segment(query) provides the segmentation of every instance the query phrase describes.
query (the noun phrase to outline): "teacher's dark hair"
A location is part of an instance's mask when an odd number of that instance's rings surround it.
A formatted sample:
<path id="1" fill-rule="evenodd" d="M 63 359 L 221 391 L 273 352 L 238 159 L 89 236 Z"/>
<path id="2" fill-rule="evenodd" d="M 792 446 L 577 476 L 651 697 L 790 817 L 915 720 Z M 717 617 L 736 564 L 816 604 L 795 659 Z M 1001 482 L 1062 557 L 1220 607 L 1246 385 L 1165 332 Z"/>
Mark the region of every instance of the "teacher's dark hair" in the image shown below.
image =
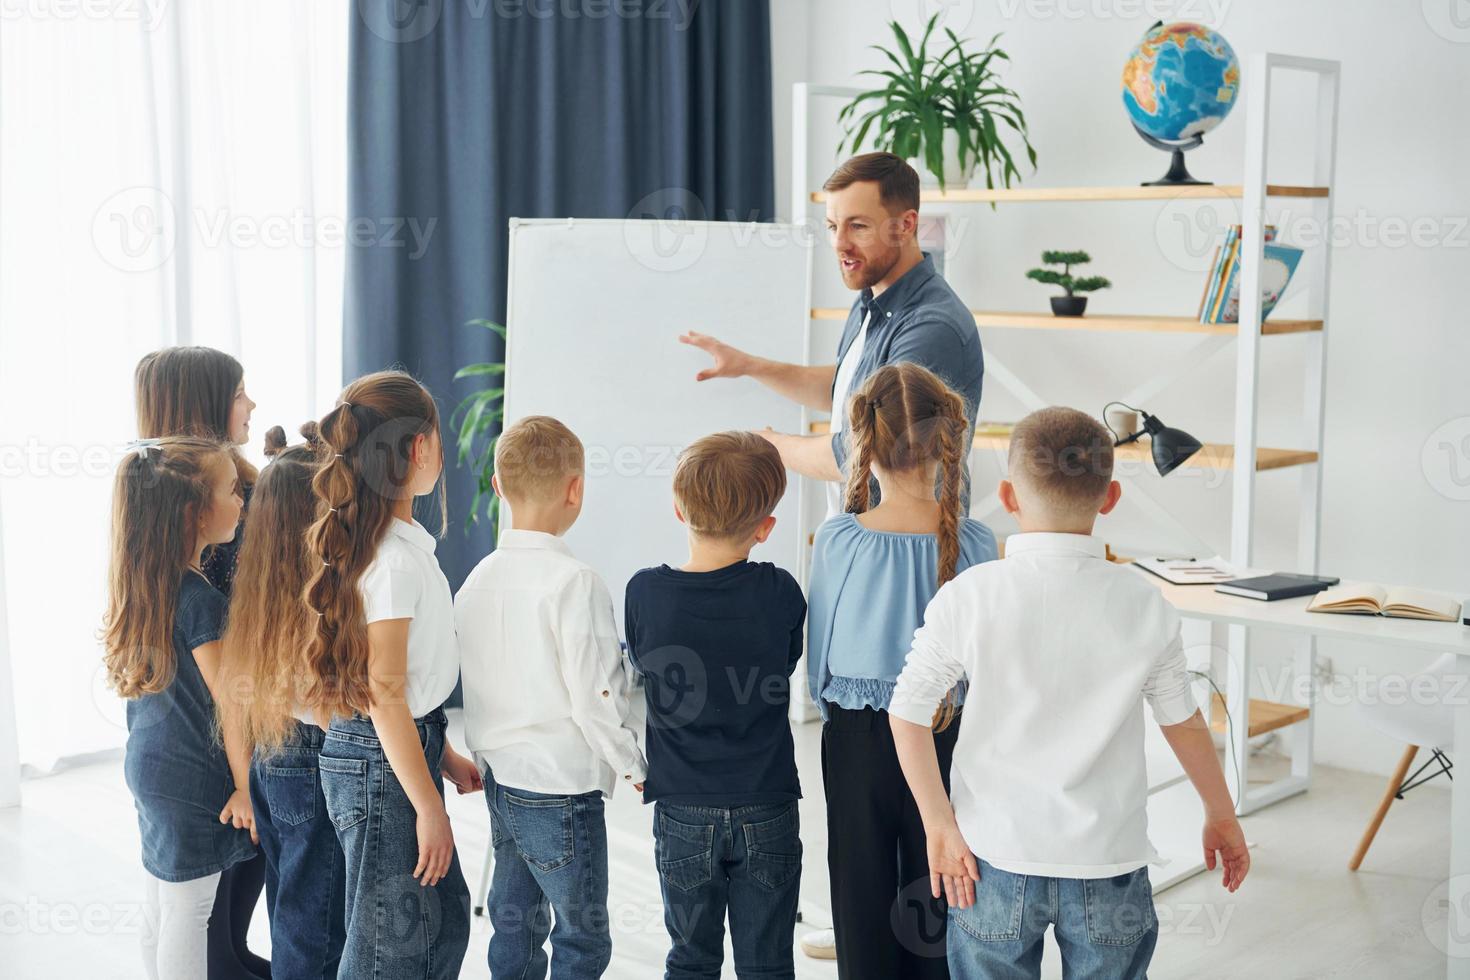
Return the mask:
<path id="1" fill-rule="evenodd" d="M 874 152 L 855 156 L 842 163 L 831 175 L 822 187 L 827 192 L 840 191 L 858 182 L 875 182 L 879 185 L 880 201 L 891 211 L 918 210 L 920 202 L 919 179 L 917 172 L 901 157 L 889 152 Z"/>

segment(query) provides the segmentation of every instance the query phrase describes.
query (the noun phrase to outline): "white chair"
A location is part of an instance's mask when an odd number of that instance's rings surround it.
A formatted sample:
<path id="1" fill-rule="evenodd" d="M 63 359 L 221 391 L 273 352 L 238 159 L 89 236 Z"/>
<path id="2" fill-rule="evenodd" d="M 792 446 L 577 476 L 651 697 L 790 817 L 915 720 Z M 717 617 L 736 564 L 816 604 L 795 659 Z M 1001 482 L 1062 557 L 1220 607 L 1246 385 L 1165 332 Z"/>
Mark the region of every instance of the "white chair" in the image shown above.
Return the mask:
<path id="1" fill-rule="evenodd" d="M 1380 684 L 1360 708 L 1366 721 L 1394 739 L 1408 744 L 1390 779 L 1384 795 L 1349 864 L 1350 871 L 1358 870 L 1394 799 L 1402 799 L 1406 792 L 1442 774 L 1452 777 L 1452 763 L 1446 751 L 1453 746 L 1454 718 L 1448 698 L 1453 691 L 1458 697 L 1470 696 L 1470 691 L 1462 690 L 1464 678 L 1448 677 L 1454 666 L 1456 654 L 1441 655 L 1425 672 L 1411 676 L 1402 688 L 1387 693 Z M 1432 756 L 1410 775 L 1409 770 L 1421 748 L 1428 748 Z"/>

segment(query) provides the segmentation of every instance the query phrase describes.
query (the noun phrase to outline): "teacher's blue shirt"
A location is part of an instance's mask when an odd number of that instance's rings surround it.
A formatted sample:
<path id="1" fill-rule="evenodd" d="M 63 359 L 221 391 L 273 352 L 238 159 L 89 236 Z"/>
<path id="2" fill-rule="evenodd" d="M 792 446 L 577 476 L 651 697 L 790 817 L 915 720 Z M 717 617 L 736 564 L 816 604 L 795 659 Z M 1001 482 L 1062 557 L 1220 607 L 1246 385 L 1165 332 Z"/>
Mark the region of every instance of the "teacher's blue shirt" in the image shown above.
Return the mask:
<path id="1" fill-rule="evenodd" d="M 876 298 L 869 289 L 863 291 L 852 307 L 839 343 L 838 364 L 856 340 L 868 313 L 873 315 L 850 391 L 856 391 L 868 377 L 885 365 L 911 361 L 932 371 L 965 400 L 967 422 L 973 431 L 981 395 L 984 367 L 980 341 L 973 314 L 937 272 L 931 256 L 926 252 L 922 261 Z M 848 452 L 844 431 L 832 435 L 832 445 L 838 468 L 845 468 Z M 962 495 L 962 512 L 968 512 L 970 490 L 967 470 Z M 843 406 L 833 405 L 833 414 L 845 411 Z M 872 503 L 877 502 L 876 485 Z"/>

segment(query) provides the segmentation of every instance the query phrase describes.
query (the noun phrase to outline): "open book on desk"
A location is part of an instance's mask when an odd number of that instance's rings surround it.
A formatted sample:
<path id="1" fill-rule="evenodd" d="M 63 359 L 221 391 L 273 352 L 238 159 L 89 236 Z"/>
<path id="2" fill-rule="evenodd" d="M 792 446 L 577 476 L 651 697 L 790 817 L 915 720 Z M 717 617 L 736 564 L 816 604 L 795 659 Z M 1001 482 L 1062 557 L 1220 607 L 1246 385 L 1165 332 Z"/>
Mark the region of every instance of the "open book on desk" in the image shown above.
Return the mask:
<path id="1" fill-rule="evenodd" d="M 1308 611 L 1317 612 L 1355 614 L 1450 622 L 1458 621 L 1461 616 L 1461 601 L 1450 596 L 1421 589 L 1401 587 L 1385 587 L 1369 583 L 1349 583 L 1318 593 L 1308 607 Z"/>

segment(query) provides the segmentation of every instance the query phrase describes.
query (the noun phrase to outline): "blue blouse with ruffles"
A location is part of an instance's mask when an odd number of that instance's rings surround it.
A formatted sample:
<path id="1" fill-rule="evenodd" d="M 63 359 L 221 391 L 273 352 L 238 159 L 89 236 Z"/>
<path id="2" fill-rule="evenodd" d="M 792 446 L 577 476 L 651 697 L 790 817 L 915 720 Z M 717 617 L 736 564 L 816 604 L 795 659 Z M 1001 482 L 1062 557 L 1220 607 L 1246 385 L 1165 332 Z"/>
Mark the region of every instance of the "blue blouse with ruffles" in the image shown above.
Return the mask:
<path id="1" fill-rule="evenodd" d="M 937 591 L 937 538 L 933 534 L 875 531 L 862 526 L 853 514 L 840 514 L 823 523 L 815 538 L 808 599 L 808 683 L 823 719 L 827 720 L 829 703 L 848 709 L 887 709 L 893 689 L 927 605 Z M 984 523 L 966 517 L 959 525 L 960 552 L 956 573 L 998 556 L 994 535 Z"/>

